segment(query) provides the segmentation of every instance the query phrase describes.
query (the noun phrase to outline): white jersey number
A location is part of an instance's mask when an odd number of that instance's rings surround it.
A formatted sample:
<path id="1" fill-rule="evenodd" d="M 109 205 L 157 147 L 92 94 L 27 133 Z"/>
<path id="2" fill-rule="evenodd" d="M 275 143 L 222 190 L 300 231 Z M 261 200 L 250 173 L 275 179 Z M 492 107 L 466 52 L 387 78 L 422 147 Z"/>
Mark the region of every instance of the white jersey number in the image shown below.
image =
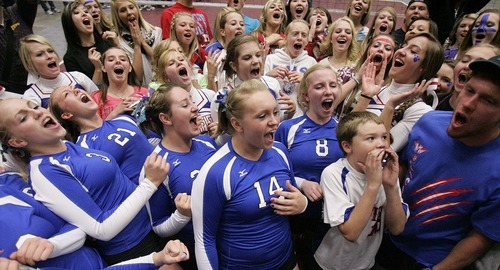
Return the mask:
<path id="1" fill-rule="evenodd" d="M 266 206 L 267 204 L 264 198 L 264 197 L 260 184 L 260 182 L 255 182 L 253 186 L 257 191 L 259 199 L 259 208 L 262 208 Z M 270 180 L 269 191 L 269 195 L 273 195 L 275 190 L 283 190 L 280 186 L 276 178 L 277 177 L 272 176 Z"/>
<path id="2" fill-rule="evenodd" d="M 327 156 L 329 151 L 328 146 L 328 141 L 325 139 L 320 139 L 316 140 L 316 154 L 321 157 L 326 156 Z"/>
<path id="3" fill-rule="evenodd" d="M 123 147 L 130 139 L 126 137 L 122 138 L 121 134 L 113 133 L 109 135 L 108 136 L 108 140 L 113 140 L 114 138 L 114 142 L 118 144 Z M 122 128 L 117 128 L 118 133 L 119 132 L 121 131 L 127 133 L 132 137 L 135 136 L 136 132 Z"/>

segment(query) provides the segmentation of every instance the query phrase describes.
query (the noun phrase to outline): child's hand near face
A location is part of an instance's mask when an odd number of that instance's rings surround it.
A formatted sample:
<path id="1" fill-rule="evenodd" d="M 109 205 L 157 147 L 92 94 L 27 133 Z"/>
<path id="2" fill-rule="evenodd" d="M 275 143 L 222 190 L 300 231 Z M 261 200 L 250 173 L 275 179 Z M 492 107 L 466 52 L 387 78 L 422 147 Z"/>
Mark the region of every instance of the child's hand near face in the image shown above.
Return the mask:
<path id="1" fill-rule="evenodd" d="M 362 167 L 367 178 L 368 184 L 377 189 L 382 183 L 382 171 L 383 169 L 382 164 L 382 160 L 386 150 L 387 149 L 377 148 L 368 153 L 366 159 L 365 164 L 357 163 Z"/>
<path id="2" fill-rule="evenodd" d="M 382 173 L 382 184 L 385 186 L 389 187 L 393 187 L 397 185 L 399 171 L 399 167 L 398 156 L 392 149 L 389 148 L 384 151 L 388 154 L 385 165 L 383 168 Z"/>

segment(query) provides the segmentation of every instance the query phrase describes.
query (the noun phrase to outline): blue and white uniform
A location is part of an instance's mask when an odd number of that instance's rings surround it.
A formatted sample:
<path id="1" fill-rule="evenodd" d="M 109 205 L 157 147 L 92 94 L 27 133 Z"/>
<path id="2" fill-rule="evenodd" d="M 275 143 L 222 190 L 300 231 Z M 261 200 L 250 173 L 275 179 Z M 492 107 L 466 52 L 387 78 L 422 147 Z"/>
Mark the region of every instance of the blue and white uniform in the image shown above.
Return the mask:
<path id="1" fill-rule="evenodd" d="M 152 152 L 154 148 L 132 118 L 127 115 L 121 115 L 113 119 L 103 122 L 102 126 L 91 131 L 80 134 L 76 143 L 84 148 L 97 149 L 105 152 L 111 154 L 119 165 L 121 170 L 129 179 L 138 185 L 138 180 L 145 161 L 148 155 Z"/>
<path id="2" fill-rule="evenodd" d="M 192 224 L 189 217 L 185 217 L 175 210 L 175 204 L 173 201 L 179 193 L 184 193 L 191 194 L 192 186 L 195 179 L 204 163 L 216 152 L 216 143 L 208 136 L 203 135 L 192 139 L 192 145 L 190 151 L 186 153 L 177 152 L 166 149 L 161 143 L 156 147 L 154 151 L 164 158 L 170 165 L 170 170 L 163 187 L 156 192 L 149 201 L 149 207 L 153 222 L 153 229 L 159 235 L 164 237 L 172 235 L 182 229 L 178 237 L 184 244 L 189 245 L 194 248 L 194 238 Z M 175 212 L 172 216 L 181 221 L 185 224 L 189 222 L 184 228 L 180 227 L 175 231 L 170 231 L 173 226 L 169 226 L 165 223 L 169 218 L 172 212 Z"/>
<path id="3" fill-rule="evenodd" d="M 353 242 L 347 240 L 338 228 L 338 226 L 348 221 L 351 214 L 363 195 L 368 184 L 365 173 L 356 171 L 349 163 L 346 158 L 343 158 L 325 168 L 321 176 L 321 185 L 324 196 L 324 222 L 331 227 L 322 240 L 320 245 L 314 255 L 316 262 L 324 269 L 371 269 L 375 263 L 375 256 L 381 244 L 385 227 L 386 203 L 386 195 L 382 184 L 379 188 L 370 217 L 364 227 L 357 240 Z M 408 206 L 401 199 L 402 207 L 408 217 Z"/>
<path id="4" fill-rule="evenodd" d="M 35 193 L 35 198 L 63 219 L 81 229 L 90 236 L 97 239 L 96 243 L 102 254 L 107 255 L 119 254 L 137 245 L 151 230 L 148 214 L 144 205 L 157 188 L 151 181 L 145 180 L 138 186 L 133 183 L 123 174 L 112 156 L 102 151 L 83 148 L 72 143 L 65 142 L 67 149 L 61 153 L 32 157 L 29 165 L 30 175 L 30 183 Z"/>
<path id="5" fill-rule="evenodd" d="M 500 137 L 484 145 L 473 147 L 467 146 L 447 134 L 447 128 L 452 117 L 452 112 L 440 111 L 434 111 L 423 116 L 414 127 L 410 136 L 408 145 L 403 154 L 402 160 L 408 162 L 408 170 L 403 191 L 403 198 L 410 208 L 411 215 L 407 222 L 403 233 L 397 236 L 391 236 L 395 245 L 420 263 L 429 267 L 435 265 L 444 259 L 458 242 L 467 236 L 471 230 L 475 229 L 490 239 L 496 242 L 500 242 L 500 227 L 497 223 L 500 219 L 500 168 L 499 163 Z"/>
<path id="6" fill-rule="evenodd" d="M 58 87 L 67 86 L 74 86 L 87 92 L 91 93 L 99 90 L 93 81 L 83 73 L 76 71 L 70 72 L 62 72 L 54 79 L 46 79 L 39 76 L 34 83 L 26 90 L 22 97 L 24 99 L 32 101 L 37 104 L 45 108 L 48 108 L 51 93 Z"/>
<path id="7" fill-rule="evenodd" d="M 102 269 L 104 264 L 96 250 L 86 247 L 82 247 L 85 241 L 86 236 L 84 232 L 76 227 L 67 223 L 53 213 L 42 204 L 34 199 L 29 192 L 30 188 L 20 175 L 16 173 L 5 172 L 0 174 L 0 226 L 2 235 L 0 238 L 0 250 L 3 250 L 0 256 L 8 258 L 27 239 L 37 236 L 49 240 L 54 246 L 54 250 L 50 255 L 49 259 L 37 263 L 37 267 L 59 267 L 65 269 Z"/>
<path id="8" fill-rule="evenodd" d="M 264 150 L 259 160 L 255 161 L 248 160 L 238 155 L 229 141 L 214 154 L 205 164 L 193 184 L 192 197 L 192 209 L 196 248 L 196 253 L 198 268 L 203 269 L 279 269 L 291 255 L 292 249 L 291 235 L 287 216 L 275 214 L 269 199 L 274 196 L 274 191 L 281 188 L 286 189 L 286 181 L 289 180 L 295 185 L 293 172 L 287 155 L 287 151 L 282 144 L 276 142 L 270 150 Z"/>
<path id="9" fill-rule="evenodd" d="M 304 180 L 314 181 L 319 184 L 323 169 L 344 156 L 340 149 L 336 135 L 336 120 L 332 117 L 325 125 L 320 125 L 311 120 L 306 114 L 299 117 L 284 121 L 280 124 L 275 135 L 276 140 L 282 143 L 288 148 L 291 162 L 292 161 L 294 173 L 299 188 Z M 302 216 L 321 219 L 322 201 L 318 201 L 313 203 L 309 202 L 307 210 Z"/>

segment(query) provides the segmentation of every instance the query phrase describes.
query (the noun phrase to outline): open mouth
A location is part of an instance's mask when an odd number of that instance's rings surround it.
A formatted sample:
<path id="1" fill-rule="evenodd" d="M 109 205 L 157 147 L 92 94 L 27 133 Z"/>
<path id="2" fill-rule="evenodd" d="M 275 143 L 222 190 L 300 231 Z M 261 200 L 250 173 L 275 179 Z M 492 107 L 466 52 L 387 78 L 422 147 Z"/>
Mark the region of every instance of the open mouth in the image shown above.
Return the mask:
<path id="1" fill-rule="evenodd" d="M 83 20 L 83 24 L 87 26 L 91 24 L 91 23 L 90 19 L 86 18 L 84 19 Z"/>
<path id="2" fill-rule="evenodd" d="M 135 16 L 132 16 L 128 18 L 128 22 L 131 23 L 135 23 L 136 19 Z"/>
<path id="3" fill-rule="evenodd" d="M 479 32 L 477 32 L 475 37 L 477 37 L 475 38 L 481 40 L 484 39 L 486 37 L 485 33 Z"/>
<path id="4" fill-rule="evenodd" d="M 372 59 L 373 62 L 376 63 L 381 63 L 383 60 L 383 56 L 380 54 L 375 54 Z"/>
<path id="5" fill-rule="evenodd" d="M 415 15 L 410 18 L 410 22 L 418 18 L 420 16 Z"/>
<path id="6" fill-rule="evenodd" d="M 190 123 L 196 126 L 198 126 L 198 122 L 197 118 L 198 120 L 198 115 L 194 115 L 194 117 L 193 115 L 189 121 Z"/>
<path id="7" fill-rule="evenodd" d="M 273 13 L 273 18 L 277 19 L 281 18 L 281 13 Z"/>
<path id="8" fill-rule="evenodd" d="M 304 47 L 303 46 L 302 44 L 295 44 L 293 45 L 294 49 L 299 50 L 300 50 Z"/>
<path id="9" fill-rule="evenodd" d="M 82 94 L 80 98 L 80 99 L 82 102 L 83 103 L 88 103 L 90 100 L 88 96 L 84 94 Z"/>
<path id="10" fill-rule="evenodd" d="M 49 68 L 56 68 L 57 67 L 57 63 L 55 61 L 51 61 L 48 65 Z"/>
<path id="11" fill-rule="evenodd" d="M 179 70 L 179 76 L 183 77 L 187 77 L 188 76 L 188 72 L 186 68 L 185 67 L 181 67 Z"/>
<path id="12" fill-rule="evenodd" d="M 379 29 L 381 31 L 379 32 L 384 32 L 388 30 L 388 25 L 384 24 L 382 24 Z"/>
<path id="13" fill-rule="evenodd" d="M 332 108 L 333 104 L 333 100 L 331 99 L 326 99 L 328 100 L 324 100 L 321 104 L 323 109 L 326 110 L 330 110 Z"/>
<path id="14" fill-rule="evenodd" d="M 184 36 L 186 38 L 191 38 L 193 35 L 190 33 L 185 33 Z"/>
<path id="15" fill-rule="evenodd" d="M 237 0 L 235 0 L 232 2 L 236 5 L 240 2 Z"/>
<path id="16" fill-rule="evenodd" d="M 44 128 L 50 128 L 56 126 L 57 126 L 57 124 L 51 117 L 48 117 L 44 120 L 43 124 Z"/>
<path id="17" fill-rule="evenodd" d="M 362 7 L 358 5 L 354 7 L 354 10 L 358 11 L 358 12 L 362 10 Z"/>
<path id="18" fill-rule="evenodd" d="M 113 70 L 115 74 L 116 74 L 120 75 L 124 73 L 124 68 L 120 67 L 118 67 Z"/>
<path id="19" fill-rule="evenodd" d="M 300 6 L 296 8 L 296 13 L 297 15 L 301 15 L 302 14 L 304 10 L 302 6 L 301 8 Z"/>
<path id="20" fill-rule="evenodd" d="M 467 80 L 467 74 L 465 73 L 460 73 L 458 76 L 458 80 L 460 84 L 465 84 Z"/>
<path id="21" fill-rule="evenodd" d="M 337 42 L 339 44 L 346 44 L 347 40 L 345 39 L 338 39 Z"/>
<path id="22" fill-rule="evenodd" d="M 99 18 L 99 14 L 92 14 L 92 18 L 94 19 L 98 19 Z"/>
<path id="23" fill-rule="evenodd" d="M 462 114 L 458 112 L 455 112 L 454 117 L 454 123 L 458 125 L 459 126 L 465 125 L 467 122 L 467 118 Z"/>
<path id="24" fill-rule="evenodd" d="M 402 61 L 399 59 L 395 59 L 394 62 L 394 66 L 396 67 L 400 67 L 404 65 L 403 61 Z"/>
<path id="25" fill-rule="evenodd" d="M 274 141 L 275 134 L 276 130 L 273 130 L 269 132 L 264 135 L 265 138 L 269 140 Z"/>
<path id="26" fill-rule="evenodd" d="M 322 21 L 323 20 L 319 19 L 316 21 L 316 26 L 317 26 L 321 25 Z"/>
<path id="27" fill-rule="evenodd" d="M 238 36 L 242 35 L 244 33 L 242 31 L 238 31 L 236 32 L 235 33 L 235 37 Z"/>
<path id="28" fill-rule="evenodd" d="M 255 67 L 257 68 L 253 68 L 250 70 L 250 74 L 254 77 L 259 77 L 260 75 L 260 67 Z"/>

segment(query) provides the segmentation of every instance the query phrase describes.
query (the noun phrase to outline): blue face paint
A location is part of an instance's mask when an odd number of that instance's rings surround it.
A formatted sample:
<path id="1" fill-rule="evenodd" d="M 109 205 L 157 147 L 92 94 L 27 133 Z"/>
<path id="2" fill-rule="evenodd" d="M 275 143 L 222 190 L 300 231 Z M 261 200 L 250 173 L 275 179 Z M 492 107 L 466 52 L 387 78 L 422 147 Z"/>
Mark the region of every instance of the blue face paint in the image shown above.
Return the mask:
<path id="1" fill-rule="evenodd" d="M 480 44 L 485 35 L 489 32 L 493 32 L 493 33 L 497 31 L 495 28 L 491 27 L 487 27 L 488 20 L 490 16 L 491 15 L 487 13 L 481 18 L 480 25 L 477 27 L 473 27 L 471 31 L 476 34 L 476 38 L 478 34 L 481 38 L 480 39 L 475 41 L 475 45 Z"/>
<path id="2" fill-rule="evenodd" d="M 447 82 L 447 87 L 451 87 L 452 86 L 452 82 Z"/>
<path id="3" fill-rule="evenodd" d="M 415 54 L 413 60 L 415 63 L 419 61 L 420 61 L 420 59 L 419 55 Z"/>

